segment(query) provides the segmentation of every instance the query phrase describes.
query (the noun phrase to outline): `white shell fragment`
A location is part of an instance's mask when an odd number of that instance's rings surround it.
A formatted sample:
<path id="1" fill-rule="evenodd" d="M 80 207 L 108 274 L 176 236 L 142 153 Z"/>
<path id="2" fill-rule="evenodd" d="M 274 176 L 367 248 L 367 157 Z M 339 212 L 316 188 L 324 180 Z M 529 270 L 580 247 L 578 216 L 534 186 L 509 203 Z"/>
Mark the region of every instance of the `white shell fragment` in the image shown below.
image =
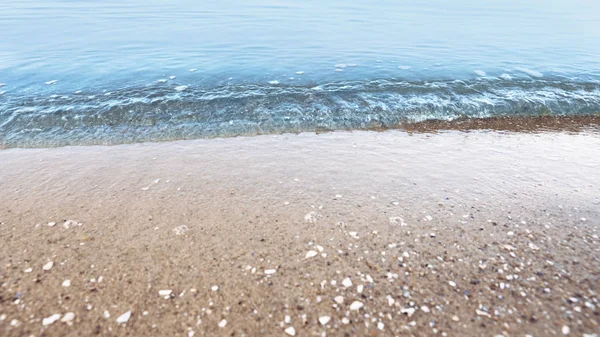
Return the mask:
<path id="1" fill-rule="evenodd" d="M 306 257 L 304 258 L 309 258 L 317 256 L 319 254 L 315 251 L 311 250 L 306 253 Z"/>
<path id="2" fill-rule="evenodd" d="M 54 263 L 53 261 L 49 261 L 51 262 L 47 262 L 43 267 L 43 270 L 48 271 L 51 269 L 52 269 Z"/>
<path id="3" fill-rule="evenodd" d="M 116 319 L 116 322 L 120 324 L 125 323 L 127 323 L 130 318 L 132 313 L 131 311 L 128 311 L 124 313 Z"/>
<path id="4" fill-rule="evenodd" d="M 411 307 L 407 307 L 409 308 L 405 308 L 401 309 L 401 313 L 405 314 L 409 317 L 413 317 L 412 316 L 416 311 L 416 309 Z"/>
<path id="5" fill-rule="evenodd" d="M 170 296 L 172 292 L 172 290 L 159 290 L 159 295 L 162 296 Z"/>
<path id="6" fill-rule="evenodd" d="M 75 314 L 73 312 L 69 312 L 65 314 L 61 320 L 61 322 L 63 322 L 67 323 L 73 321 L 75 317 Z"/>
<path id="7" fill-rule="evenodd" d="M 358 301 L 354 301 L 350 306 L 350 310 L 355 311 L 357 311 L 364 307 L 364 304 L 362 302 Z"/>
<path id="8" fill-rule="evenodd" d="M 43 319 L 42 321 L 42 325 L 45 326 L 53 324 L 61 318 L 61 314 L 54 314 L 50 316 Z"/>

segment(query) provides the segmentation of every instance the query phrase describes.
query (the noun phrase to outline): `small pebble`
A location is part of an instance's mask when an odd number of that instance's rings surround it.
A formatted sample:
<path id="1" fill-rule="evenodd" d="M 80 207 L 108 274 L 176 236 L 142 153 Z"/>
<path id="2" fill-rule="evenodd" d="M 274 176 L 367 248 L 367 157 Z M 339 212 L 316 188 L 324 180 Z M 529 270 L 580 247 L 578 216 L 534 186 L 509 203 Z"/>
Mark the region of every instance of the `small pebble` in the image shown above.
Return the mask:
<path id="1" fill-rule="evenodd" d="M 562 326 L 562 330 L 561 328 L 563 334 L 566 335 L 568 335 L 570 332 L 570 328 L 567 326 L 566 325 Z"/>
<path id="2" fill-rule="evenodd" d="M 227 320 L 225 319 L 221 320 L 218 324 L 218 325 L 220 328 L 224 328 L 227 324 Z"/>
<path id="3" fill-rule="evenodd" d="M 330 321 L 331 317 L 329 316 L 321 316 L 320 318 L 319 316 L 319 321 L 321 325 L 325 325 Z"/>
<path id="4" fill-rule="evenodd" d="M 349 279 L 351 278 L 347 278 L 342 281 L 342 285 L 343 285 L 347 288 L 352 286 L 353 284 L 351 280 Z"/>
<path id="5" fill-rule="evenodd" d="M 63 280 L 62 286 L 65 287 L 70 287 L 71 283 L 71 281 L 69 280 L 65 280 L 64 282 Z"/>
<path id="6" fill-rule="evenodd" d="M 211 290 L 214 292 L 218 291 L 219 287 L 217 285 L 213 285 L 215 286 L 212 286 Z"/>

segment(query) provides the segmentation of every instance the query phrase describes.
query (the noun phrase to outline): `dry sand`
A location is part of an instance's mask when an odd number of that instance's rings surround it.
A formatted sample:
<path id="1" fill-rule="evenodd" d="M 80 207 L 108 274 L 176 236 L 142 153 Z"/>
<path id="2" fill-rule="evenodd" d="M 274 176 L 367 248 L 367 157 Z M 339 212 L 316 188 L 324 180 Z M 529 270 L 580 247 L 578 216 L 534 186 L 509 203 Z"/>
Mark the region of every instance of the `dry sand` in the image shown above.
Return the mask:
<path id="1" fill-rule="evenodd" d="M 526 133 L 475 131 L 468 133 L 453 131 L 430 134 L 410 134 L 399 131 L 285 135 L 124 145 L 0 151 L 0 336 L 309 336 L 564 336 L 592 336 L 600 332 L 600 134 L 594 130 L 571 134 L 556 132 Z"/>

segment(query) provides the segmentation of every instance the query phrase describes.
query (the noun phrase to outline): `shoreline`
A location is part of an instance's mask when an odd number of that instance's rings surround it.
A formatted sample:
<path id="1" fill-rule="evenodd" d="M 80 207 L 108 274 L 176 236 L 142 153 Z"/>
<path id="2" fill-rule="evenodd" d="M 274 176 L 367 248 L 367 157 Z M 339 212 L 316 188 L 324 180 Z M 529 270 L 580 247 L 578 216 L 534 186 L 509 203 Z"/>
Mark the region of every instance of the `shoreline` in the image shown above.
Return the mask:
<path id="1" fill-rule="evenodd" d="M 140 139 L 127 142 L 111 142 L 100 139 L 83 141 L 86 143 L 63 144 L 53 145 L 35 144 L 28 146 L 10 146 L 5 142 L 0 142 L 0 151 L 13 148 L 53 148 L 69 146 L 113 146 L 144 143 L 156 143 L 180 141 L 259 137 L 263 136 L 311 134 L 319 134 L 341 132 L 357 132 L 372 131 L 376 132 L 395 131 L 402 131 L 410 133 L 433 133 L 447 131 L 460 131 L 467 132 L 475 130 L 505 131 L 514 132 L 535 132 L 558 131 L 573 132 L 600 131 L 600 114 L 578 116 L 509 116 L 478 118 L 460 118 L 449 121 L 441 120 L 429 120 L 418 122 L 404 122 L 390 126 L 383 126 L 375 120 L 371 126 L 358 129 L 333 129 L 317 127 L 303 128 L 297 131 L 291 130 L 259 132 L 248 134 L 220 135 L 193 137 L 176 137 L 160 139 Z"/>
<path id="2" fill-rule="evenodd" d="M 411 335 L 482 336 L 561 335 L 566 326 L 574 337 L 600 330 L 600 169 L 600 134 L 594 130 L 578 132 L 501 132 L 481 131 L 407 132 L 394 130 L 383 132 L 365 131 L 291 134 L 100 146 L 0 150 L 0 257 L 0 331 L 5 336 L 152 335 L 283 336 L 318 336 Z M 132 311 L 126 323 L 117 322 L 118 317 Z"/>

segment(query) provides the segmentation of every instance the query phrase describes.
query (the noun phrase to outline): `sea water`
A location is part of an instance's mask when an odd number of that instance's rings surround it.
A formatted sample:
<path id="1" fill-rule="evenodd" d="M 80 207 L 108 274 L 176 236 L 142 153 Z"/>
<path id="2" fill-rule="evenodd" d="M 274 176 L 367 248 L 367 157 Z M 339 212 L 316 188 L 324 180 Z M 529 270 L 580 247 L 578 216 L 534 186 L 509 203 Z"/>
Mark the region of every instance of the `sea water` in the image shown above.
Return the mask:
<path id="1" fill-rule="evenodd" d="M 101 144 L 323 130 L 386 128 L 431 119 L 449 120 L 464 117 L 597 114 L 600 110 L 600 1 L 578 0 L 534 0 L 516 1 L 494 0 L 393 0 L 372 1 L 364 0 L 189 0 L 169 1 L 147 0 L 3 0 L 0 9 L 0 146 L 19 147 Z"/>

